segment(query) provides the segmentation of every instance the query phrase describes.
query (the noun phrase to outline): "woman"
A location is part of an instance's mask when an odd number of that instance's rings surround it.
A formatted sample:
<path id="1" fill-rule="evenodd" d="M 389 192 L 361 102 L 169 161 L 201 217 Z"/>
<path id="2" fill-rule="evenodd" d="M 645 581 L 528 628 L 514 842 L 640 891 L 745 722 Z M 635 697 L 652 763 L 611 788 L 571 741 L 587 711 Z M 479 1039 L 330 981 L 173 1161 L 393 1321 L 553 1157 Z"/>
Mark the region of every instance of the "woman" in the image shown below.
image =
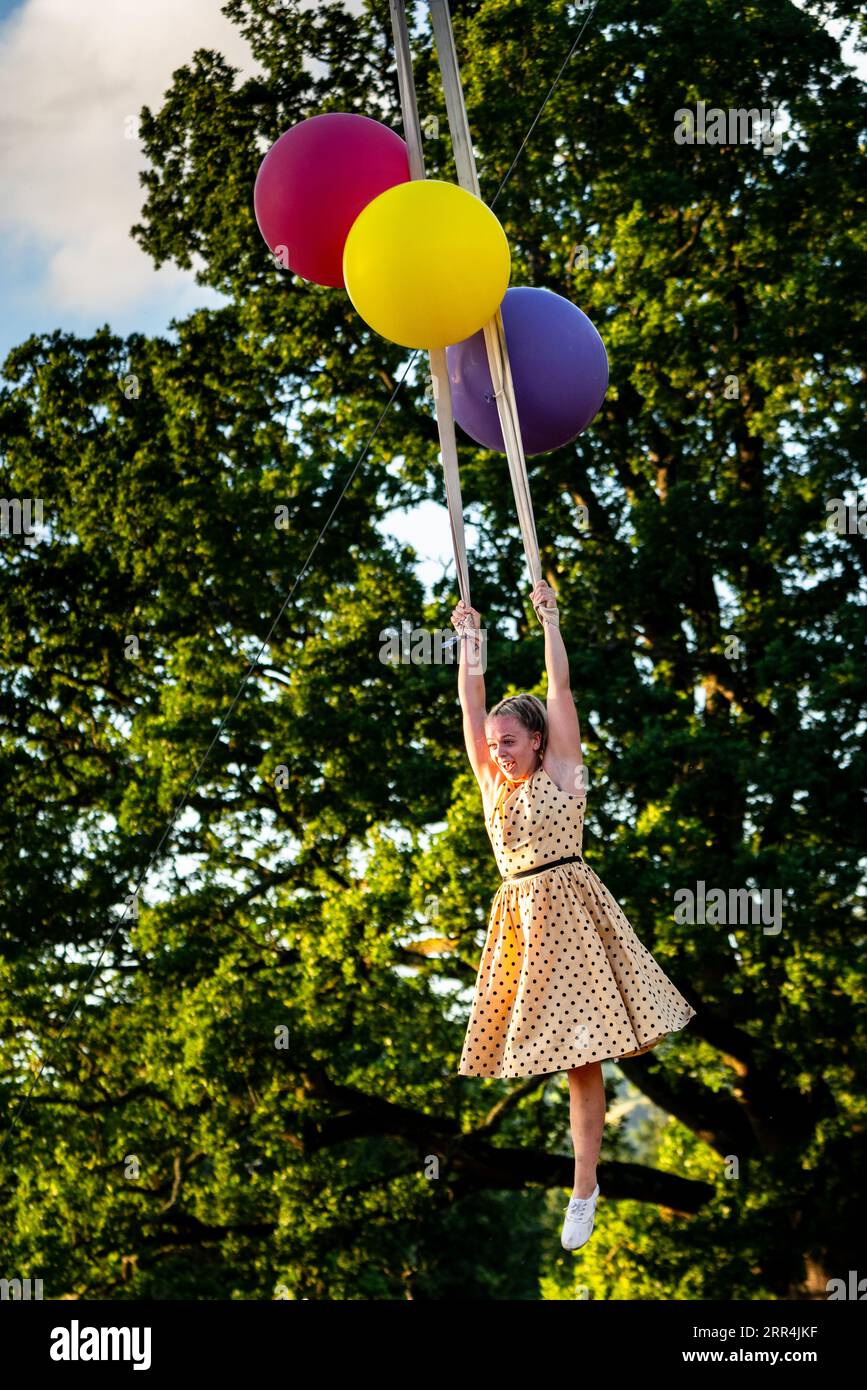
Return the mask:
<path id="1" fill-rule="evenodd" d="M 451 617 L 461 639 L 459 685 L 466 749 L 481 791 L 487 830 L 503 880 L 494 897 L 458 1073 L 482 1077 L 528 1076 L 566 1070 L 569 1078 L 571 1129 L 575 1158 L 574 1183 L 561 1238 L 564 1249 L 577 1249 L 590 1238 L 599 1190 L 596 1171 L 606 1113 L 602 1061 L 642 1055 L 696 1014 L 641 943 L 610 892 L 581 857 L 586 794 L 579 726 L 553 588 L 542 581 L 532 590 L 532 604 L 544 627 L 548 686 L 547 705 L 527 693 L 501 701 L 487 714 L 479 653 L 481 620 L 477 611 L 460 601 Z"/>

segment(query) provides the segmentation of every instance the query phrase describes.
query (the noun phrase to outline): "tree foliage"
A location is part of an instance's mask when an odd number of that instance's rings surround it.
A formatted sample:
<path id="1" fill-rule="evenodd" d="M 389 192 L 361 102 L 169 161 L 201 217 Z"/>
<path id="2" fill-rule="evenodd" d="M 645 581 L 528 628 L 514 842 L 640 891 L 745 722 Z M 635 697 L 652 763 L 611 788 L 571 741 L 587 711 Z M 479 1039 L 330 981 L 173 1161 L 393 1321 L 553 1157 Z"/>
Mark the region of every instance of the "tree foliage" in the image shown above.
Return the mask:
<path id="1" fill-rule="evenodd" d="M 587 14 L 562 0 L 481 0 L 451 7 L 482 191 L 510 238 L 513 283 L 546 286 L 580 305 L 601 330 L 612 367 L 607 401 L 586 436 L 529 464 L 538 535 L 560 607 L 591 779 L 586 850 L 650 949 L 698 1012 L 688 1029 L 607 1077 L 651 1103 L 638 1127 L 614 1116 L 606 1132 L 596 1233 L 578 1263 L 563 1258 L 556 1237 L 572 1170 L 564 1078 L 474 1082 L 455 1073 L 496 870 L 463 752 L 453 666 L 382 662 L 385 628 L 445 626 L 456 594 L 445 576 L 427 601 L 408 549 L 382 534 L 390 510 L 444 495 L 424 359 L 370 333 L 343 292 L 311 286 L 273 264 L 254 222 L 251 191 L 263 150 L 292 123 L 325 110 L 357 110 L 401 129 L 387 2 L 369 0 L 363 15 L 264 0 L 231 0 L 225 10 L 249 39 L 259 75 L 243 78 L 216 52 L 196 51 L 140 126 L 149 162 L 136 238 L 153 260 L 191 267 L 226 303 L 175 323 L 172 336 L 34 336 L 7 356 L 0 408 L 3 496 L 42 498 L 46 525 L 36 544 L 2 538 L 2 1114 L 9 1129 L 0 1182 L 6 1270 L 45 1279 L 47 1297 L 568 1298 L 697 1298 L 805 1296 L 856 1265 L 864 1147 L 865 534 L 829 531 L 828 505 L 864 494 L 865 91 L 820 20 L 865 24 L 856 5 L 643 0 L 599 4 L 513 170 L 512 162 Z M 488 699 L 545 686 L 505 459 L 460 438 L 464 502 L 481 516 L 471 592 L 489 630 Z M 718 108 L 776 108 L 789 124 L 782 148 L 674 143 L 675 111 L 701 101 Z M 676 920 L 674 894 L 698 884 L 784 892 L 783 930 Z M 414 62 L 430 177 L 454 179 L 436 54 L 417 21 Z M 63 1026 L 108 941 L 78 1012 Z"/>

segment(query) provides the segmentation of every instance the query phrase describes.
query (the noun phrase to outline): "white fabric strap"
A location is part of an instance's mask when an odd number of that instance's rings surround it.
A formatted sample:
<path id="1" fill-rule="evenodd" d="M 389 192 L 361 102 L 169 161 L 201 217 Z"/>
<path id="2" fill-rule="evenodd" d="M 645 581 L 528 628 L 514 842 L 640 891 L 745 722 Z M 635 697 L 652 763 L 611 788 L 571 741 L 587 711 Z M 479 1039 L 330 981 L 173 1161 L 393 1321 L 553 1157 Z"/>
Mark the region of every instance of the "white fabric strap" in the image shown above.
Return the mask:
<path id="1" fill-rule="evenodd" d="M 451 399 L 451 389 L 447 366 L 446 349 L 430 349 L 429 358 L 433 385 L 447 503 L 460 599 L 470 606 L 470 588 L 457 449 Z"/>
<path id="2" fill-rule="evenodd" d="M 429 350 L 429 361 L 444 477 L 445 490 L 460 598 L 469 606 L 471 601 L 458 459 L 449 375 L 445 348 Z M 426 178 L 420 122 L 418 113 L 404 0 L 389 0 L 395 44 L 397 71 L 405 139 L 408 149 L 410 173 L 412 180 Z"/>
<path id="3" fill-rule="evenodd" d="M 500 310 L 484 328 L 487 356 L 510 473 L 527 564 L 533 586 L 541 580 L 541 567 L 529 486 L 502 316 Z M 480 193 L 471 137 L 459 72 L 448 0 L 430 0 L 430 10 L 459 184 L 477 198 Z"/>
<path id="4" fill-rule="evenodd" d="M 542 575 L 530 491 L 502 317 L 500 310 L 484 328 L 487 356 L 509 468 L 528 569 L 534 587 Z M 469 569 L 467 559 L 458 460 L 450 382 L 445 348 L 429 350 L 429 359 L 459 595 L 470 606 Z M 480 193 L 447 0 L 430 0 L 431 17 L 442 78 L 459 185 L 478 198 Z M 405 0 L 390 0 L 390 5 L 404 132 L 409 154 L 411 178 L 426 178 L 407 24 Z"/>
<path id="5" fill-rule="evenodd" d="M 542 577 L 540 560 L 529 483 L 507 350 L 502 316 L 499 309 L 494 319 L 485 326 L 485 339 L 489 365 L 509 467 L 524 550 L 532 585 L 536 585 Z"/>

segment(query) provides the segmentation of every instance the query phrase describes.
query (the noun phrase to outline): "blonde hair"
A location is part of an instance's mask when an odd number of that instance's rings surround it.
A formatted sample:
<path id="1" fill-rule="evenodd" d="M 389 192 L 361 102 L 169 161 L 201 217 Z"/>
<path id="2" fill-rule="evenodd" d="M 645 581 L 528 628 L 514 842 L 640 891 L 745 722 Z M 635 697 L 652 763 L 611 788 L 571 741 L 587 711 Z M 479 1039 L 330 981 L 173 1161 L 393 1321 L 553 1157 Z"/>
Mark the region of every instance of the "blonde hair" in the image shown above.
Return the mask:
<path id="1" fill-rule="evenodd" d="M 536 732 L 541 733 L 541 743 L 538 751 L 541 758 L 545 753 L 548 736 L 548 719 L 545 704 L 536 696 L 525 692 L 514 696 L 505 698 L 492 707 L 486 717 L 486 722 L 498 716 L 513 716 L 524 726 L 531 735 Z"/>

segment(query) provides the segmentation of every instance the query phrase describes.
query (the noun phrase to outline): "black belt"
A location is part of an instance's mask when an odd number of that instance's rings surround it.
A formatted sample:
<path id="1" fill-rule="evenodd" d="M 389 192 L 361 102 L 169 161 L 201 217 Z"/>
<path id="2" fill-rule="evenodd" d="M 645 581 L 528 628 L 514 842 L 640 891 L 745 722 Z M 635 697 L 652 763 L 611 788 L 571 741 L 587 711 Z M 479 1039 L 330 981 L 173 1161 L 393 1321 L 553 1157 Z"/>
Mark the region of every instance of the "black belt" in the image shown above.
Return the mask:
<path id="1" fill-rule="evenodd" d="M 532 868 L 505 875 L 501 878 L 503 882 L 519 879 L 542 872 L 545 870 L 564 864 L 572 862 L 584 862 L 582 855 L 572 855 Z"/>

